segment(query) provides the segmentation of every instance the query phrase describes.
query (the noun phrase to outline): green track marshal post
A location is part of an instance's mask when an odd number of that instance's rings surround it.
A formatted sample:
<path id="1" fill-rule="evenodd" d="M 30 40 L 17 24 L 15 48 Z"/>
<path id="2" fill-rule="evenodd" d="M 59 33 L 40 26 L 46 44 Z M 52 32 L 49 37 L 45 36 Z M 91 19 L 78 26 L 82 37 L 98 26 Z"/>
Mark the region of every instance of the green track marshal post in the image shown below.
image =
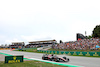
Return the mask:
<path id="1" fill-rule="evenodd" d="M 23 62 L 23 55 L 20 55 L 16 56 L 5 56 L 5 63 L 16 63 Z"/>

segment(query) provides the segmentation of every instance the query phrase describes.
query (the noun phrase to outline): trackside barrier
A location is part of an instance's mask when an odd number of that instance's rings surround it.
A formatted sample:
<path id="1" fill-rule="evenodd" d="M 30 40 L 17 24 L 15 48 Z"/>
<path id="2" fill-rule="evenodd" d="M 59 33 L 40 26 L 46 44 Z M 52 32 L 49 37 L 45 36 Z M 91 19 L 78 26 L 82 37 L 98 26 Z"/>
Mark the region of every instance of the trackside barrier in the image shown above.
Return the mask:
<path id="1" fill-rule="evenodd" d="M 100 56 L 100 52 L 85 52 L 79 51 L 81 52 L 77 51 L 52 51 L 46 50 L 48 51 L 44 50 L 38 50 L 36 51 L 44 53 L 57 54 L 64 54 L 73 55 L 86 56 Z"/>

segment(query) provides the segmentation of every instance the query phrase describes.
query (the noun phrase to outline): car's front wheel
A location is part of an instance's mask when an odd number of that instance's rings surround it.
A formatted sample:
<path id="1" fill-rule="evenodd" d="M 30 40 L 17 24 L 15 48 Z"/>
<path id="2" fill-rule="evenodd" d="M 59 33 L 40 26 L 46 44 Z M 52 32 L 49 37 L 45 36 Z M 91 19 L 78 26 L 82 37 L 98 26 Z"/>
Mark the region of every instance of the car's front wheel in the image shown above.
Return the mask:
<path id="1" fill-rule="evenodd" d="M 69 61 L 69 57 L 67 60 Z"/>

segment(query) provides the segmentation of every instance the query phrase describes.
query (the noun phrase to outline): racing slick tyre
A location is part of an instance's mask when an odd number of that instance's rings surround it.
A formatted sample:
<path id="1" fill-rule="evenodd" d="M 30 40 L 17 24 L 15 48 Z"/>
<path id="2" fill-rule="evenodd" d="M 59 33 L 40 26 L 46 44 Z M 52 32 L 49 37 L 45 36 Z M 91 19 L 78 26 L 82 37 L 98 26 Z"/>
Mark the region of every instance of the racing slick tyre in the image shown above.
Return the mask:
<path id="1" fill-rule="evenodd" d="M 52 58 L 48 59 L 51 61 L 52 61 Z"/>
<path id="2" fill-rule="evenodd" d="M 65 60 L 69 61 L 69 58 L 63 57 Z"/>
<path id="3" fill-rule="evenodd" d="M 67 60 L 69 61 L 69 57 Z"/>
<path id="4" fill-rule="evenodd" d="M 42 57 L 43 60 L 46 60 L 44 59 L 46 58 Z"/>

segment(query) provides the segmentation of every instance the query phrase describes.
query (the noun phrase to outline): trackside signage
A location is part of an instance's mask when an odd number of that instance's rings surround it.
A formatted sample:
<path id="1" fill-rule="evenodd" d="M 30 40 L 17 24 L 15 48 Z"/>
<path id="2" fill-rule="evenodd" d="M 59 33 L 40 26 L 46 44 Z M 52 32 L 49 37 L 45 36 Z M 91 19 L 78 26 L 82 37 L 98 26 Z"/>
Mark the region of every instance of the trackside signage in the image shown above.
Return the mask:
<path id="1" fill-rule="evenodd" d="M 23 62 L 23 56 L 22 55 L 20 56 L 5 56 L 5 63 L 14 63 Z"/>

